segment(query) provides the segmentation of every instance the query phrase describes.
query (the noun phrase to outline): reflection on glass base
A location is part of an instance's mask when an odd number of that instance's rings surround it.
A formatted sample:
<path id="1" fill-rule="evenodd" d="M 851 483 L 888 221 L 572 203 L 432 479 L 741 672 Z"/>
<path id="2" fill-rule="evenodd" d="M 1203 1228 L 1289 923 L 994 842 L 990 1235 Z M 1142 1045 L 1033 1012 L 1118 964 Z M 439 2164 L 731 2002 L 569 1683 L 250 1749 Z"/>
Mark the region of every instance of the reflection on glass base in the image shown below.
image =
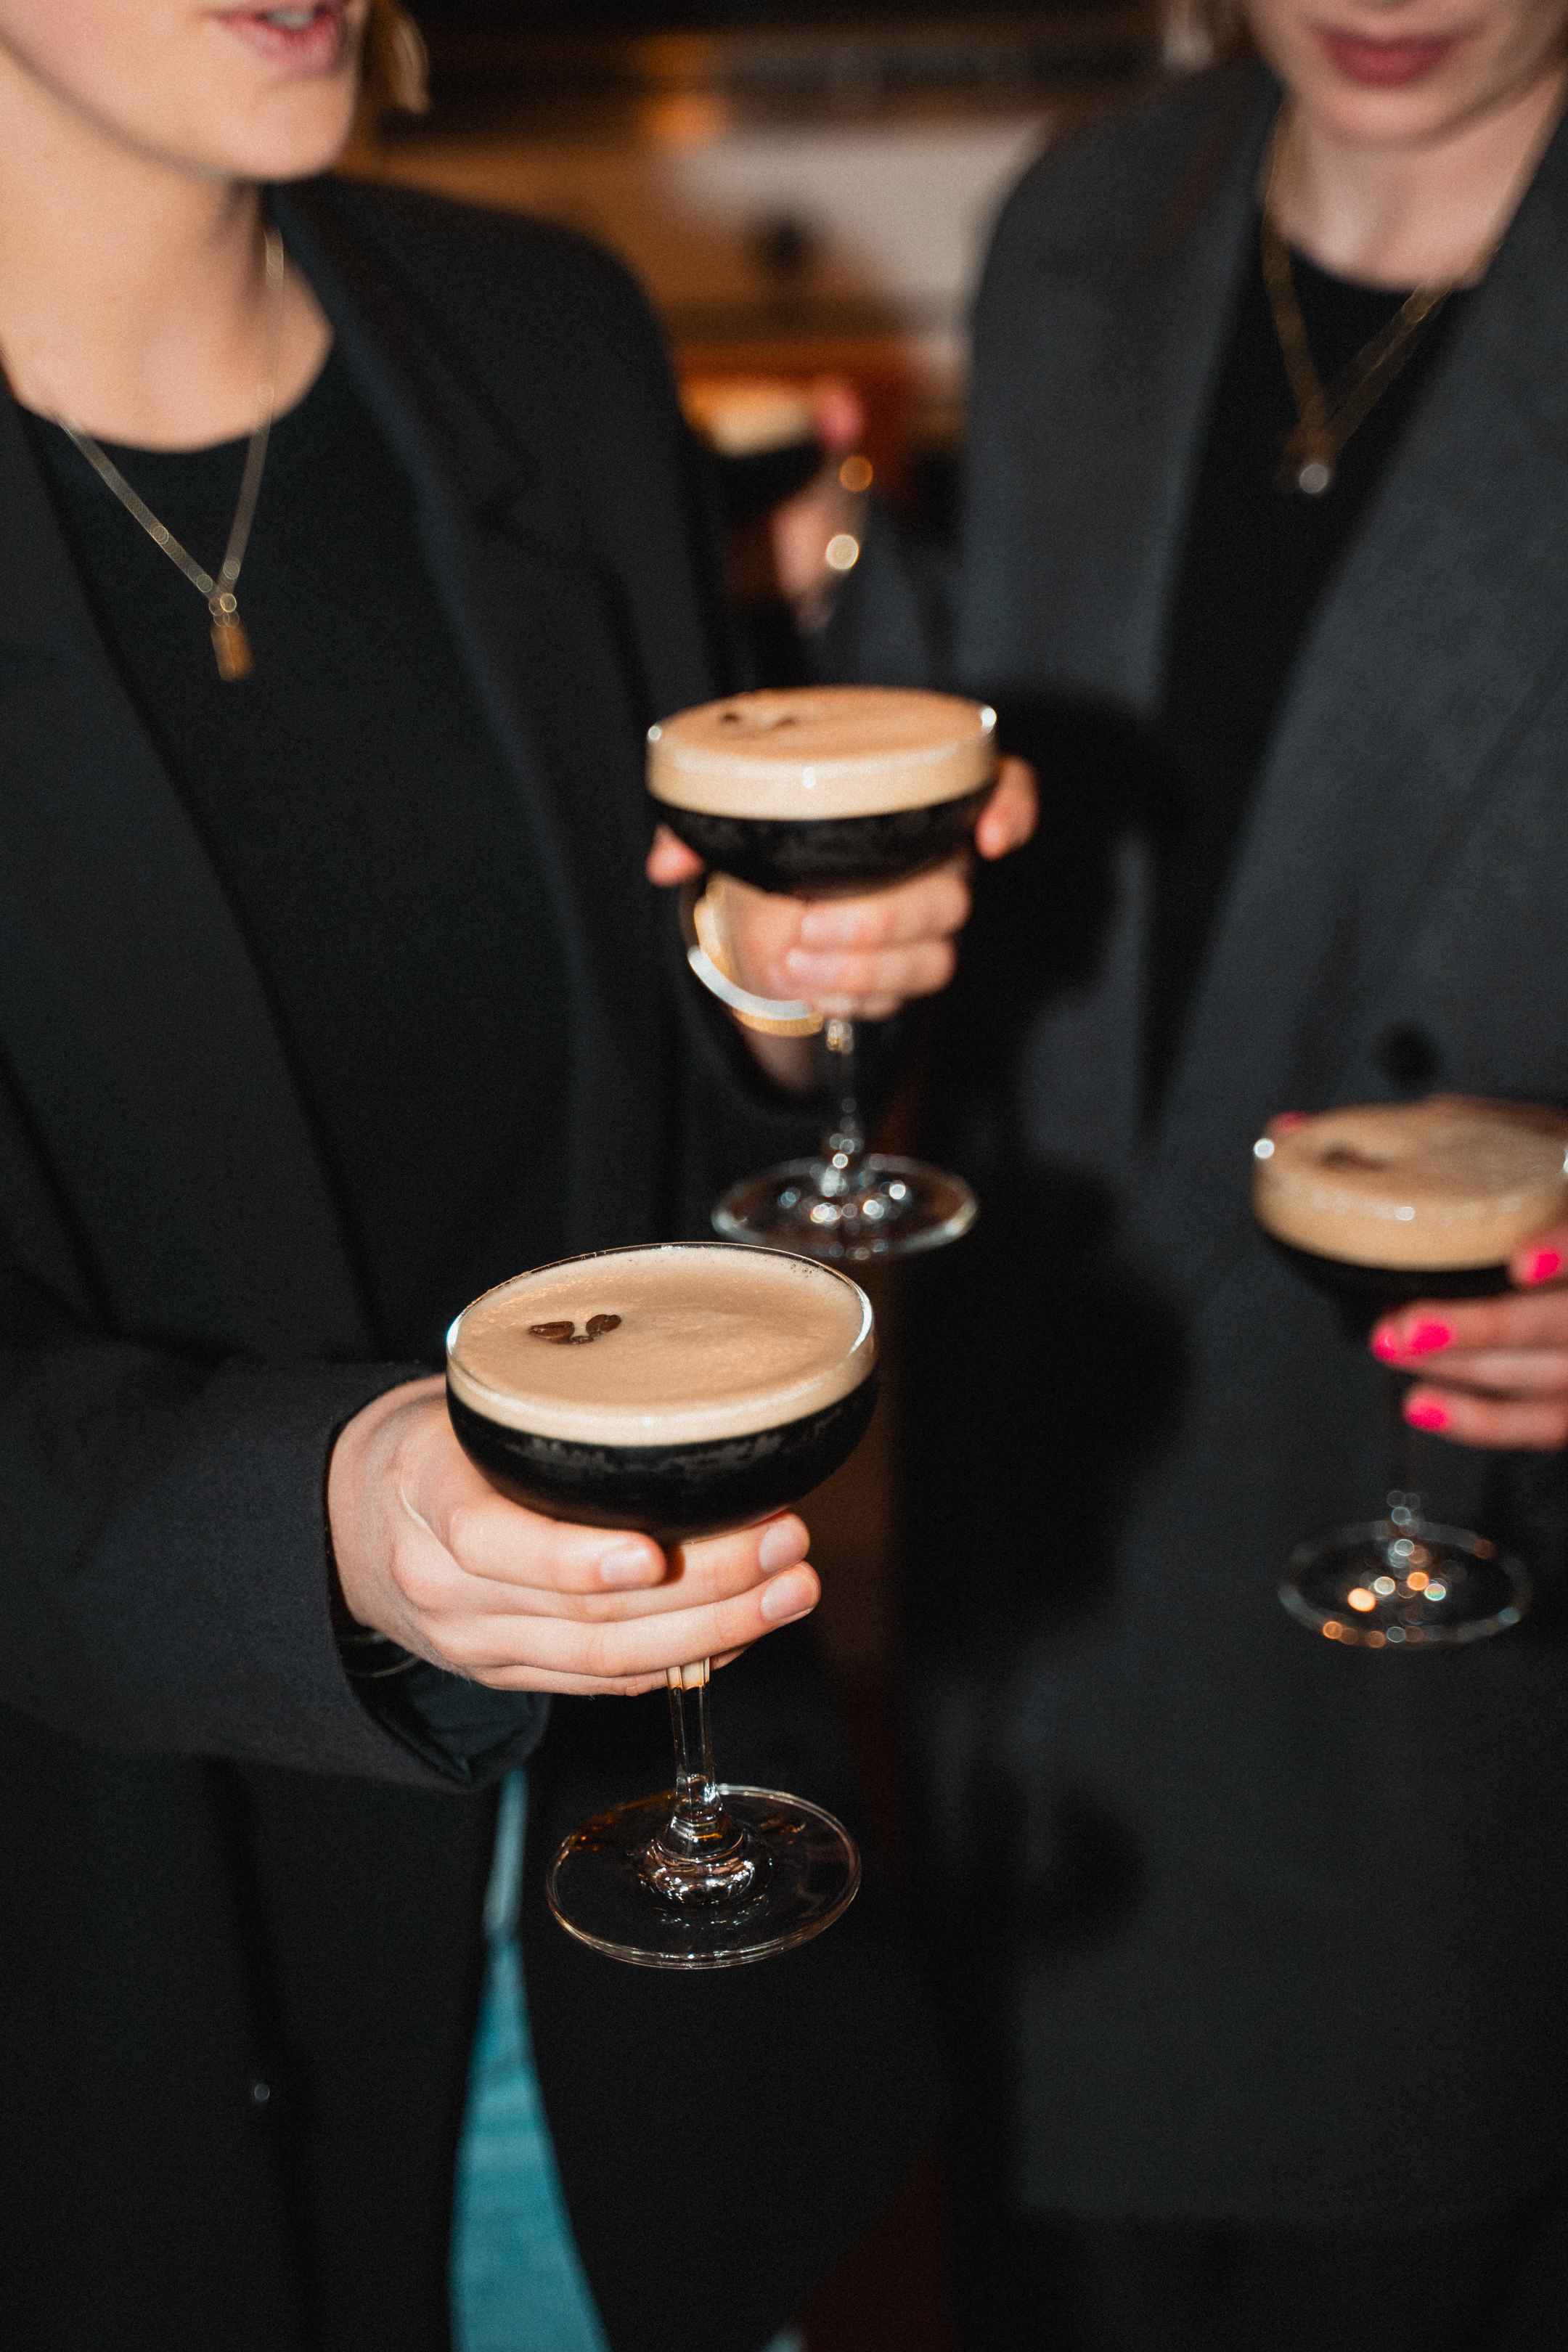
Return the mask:
<path id="1" fill-rule="evenodd" d="M 1298 1547 L 1279 1595 L 1289 1613 L 1337 1644 L 1379 1649 L 1453 1646 L 1502 1633 L 1519 1622 L 1530 1605 L 1530 1583 L 1521 1564 L 1485 1538 L 1466 1530 L 1429 1523 L 1416 1515 L 1413 1497 L 1392 1497 L 1388 1517 L 1339 1528 Z"/>
<path id="2" fill-rule="evenodd" d="M 917 1160 L 869 1153 L 846 1171 L 823 1160 L 795 1160 L 741 1181 L 723 1196 L 713 1213 L 713 1227 L 727 1238 L 771 1244 L 837 1265 L 857 1265 L 910 1255 L 955 1241 L 970 1229 L 979 1210 L 974 1193 L 961 1178 Z"/>
<path id="3" fill-rule="evenodd" d="M 854 1842 L 837 1819 L 803 1799 L 760 1789 L 721 1785 L 718 1793 L 727 1814 L 744 1832 L 759 1868 L 742 1900 L 723 1898 L 710 1905 L 661 1898 L 642 1874 L 649 1847 L 668 1824 L 675 1798 L 668 1792 L 628 1803 L 595 1817 L 561 1845 L 546 1879 L 549 1906 L 559 1924 L 578 1940 L 612 1958 L 647 1968 L 689 1970 L 740 1966 L 788 1950 L 824 1931 L 849 1906 L 860 1885 L 860 1860 Z"/>

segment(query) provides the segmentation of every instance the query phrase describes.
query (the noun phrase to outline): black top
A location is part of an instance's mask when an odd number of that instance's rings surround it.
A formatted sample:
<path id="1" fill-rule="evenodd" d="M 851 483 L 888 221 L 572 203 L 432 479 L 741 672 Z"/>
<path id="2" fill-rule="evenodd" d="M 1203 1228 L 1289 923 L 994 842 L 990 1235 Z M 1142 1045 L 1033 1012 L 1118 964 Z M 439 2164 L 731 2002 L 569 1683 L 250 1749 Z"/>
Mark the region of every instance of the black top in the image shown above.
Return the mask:
<path id="1" fill-rule="evenodd" d="M 1311 621 L 1426 387 L 1467 298 L 1456 294 L 1416 331 L 1405 364 L 1341 451 L 1331 488 L 1315 499 L 1280 483 L 1283 445 L 1298 420 L 1255 242 L 1194 480 L 1171 613 L 1163 717 L 1171 765 L 1168 797 L 1157 814 L 1157 899 L 1148 1034 L 1152 1073 L 1165 1076 L 1193 996 L 1273 726 Z M 1330 387 L 1409 298 L 1333 277 L 1297 252 L 1291 255 L 1297 292 L 1319 381 Z"/>
<path id="2" fill-rule="evenodd" d="M 426 571 L 413 491 L 336 352 L 306 397 L 275 425 L 237 603 L 256 656 L 252 676 L 230 684 L 217 676 L 203 596 L 128 514 L 61 429 L 34 415 L 26 419 L 107 639 L 229 896 L 271 996 L 332 1177 L 385 1354 L 437 1360 L 446 1323 L 477 1292 L 557 1247 L 560 1122 L 570 1054 L 563 963 L 521 794 L 504 764 Z M 227 540 L 247 445 L 242 440 L 186 454 L 108 447 L 126 478 L 200 564 L 216 573 Z"/>

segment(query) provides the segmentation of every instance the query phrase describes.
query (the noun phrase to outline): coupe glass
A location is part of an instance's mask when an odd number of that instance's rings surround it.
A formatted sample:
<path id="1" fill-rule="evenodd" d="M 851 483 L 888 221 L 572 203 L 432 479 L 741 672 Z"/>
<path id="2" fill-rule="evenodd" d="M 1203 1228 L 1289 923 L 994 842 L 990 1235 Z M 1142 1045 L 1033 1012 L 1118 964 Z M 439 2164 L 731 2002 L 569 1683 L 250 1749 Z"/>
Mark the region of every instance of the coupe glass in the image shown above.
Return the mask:
<path id="1" fill-rule="evenodd" d="M 664 1547 L 753 1522 L 797 1501 L 847 1460 L 870 1420 L 877 1388 L 874 1320 L 868 1300 L 848 1278 L 804 1256 L 715 1242 L 611 1251 L 568 1259 L 514 1278 L 465 1308 L 447 1334 L 447 1402 L 458 1440 L 494 1486 L 531 1509 L 569 1522 L 641 1531 Z M 553 1916 L 576 1938 L 617 1960 L 684 1971 L 741 1965 L 783 1952 L 825 1930 L 855 1898 L 861 1868 L 853 1839 L 835 1818 L 805 1799 L 716 1780 L 710 1727 L 707 1660 L 668 1673 L 675 1749 L 674 1788 L 598 1814 L 563 1843 L 546 1884 Z"/>
<path id="2" fill-rule="evenodd" d="M 995 712 L 953 697 L 893 688 L 837 688 L 746 694 L 677 714 L 649 731 L 648 782 L 661 819 L 715 871 L 778 895 L 809 898 L 851 895 L 892 885 L 945 860 L 965 845 L 996 778 Z M 777 1166 L 732 1186 L 713 1213 L 718 1231 L 845 1265 L 908 1255 L 958 1239 L 973 1222 L 978 1203 L 963 1178 L 913 1159 L 869 1152 L 858 1098 L 855 1024 L 834 1016 L 823 1027 L 835 1111 L 816 1156 Z M 687 943 L 696 967 L 725 993 L 721 942 L 699 933 Z M 809 1021 L 812 1008 L 803 1003 L 772 1008 Z"/>
<path id="3" fill-rule="evenodd" d="M 1380 1319 L 1418 1301 L 1455 1301 L 1506 1292 L 1510 1251 L 1564 1212 L 1568 1119 L 1534 1107 L 1440 1097 L 1425 1103 L 1356 1107 L 1298 1123 L 1255 1144 L 1254 1207 L 1269 1244 L 1309 1283 L 1336 1300 L 1347 1334 L 1362 1345 Z M 1389 1484 L 1379 1516 L 1330 1528 L 1296 1546 L 1279 1596 L 1291 1616 L 1333 1643 L 1378 1650 L 1459 1645 L 1515 1626 L 1531 1604 L 1525 1568 L 1485 1534 L 1427 1517 L 1415 1470 L 1417 1438 L 1403 1410 L 1412 1374 L 1391 1366 L 1384 1376 Z"/>

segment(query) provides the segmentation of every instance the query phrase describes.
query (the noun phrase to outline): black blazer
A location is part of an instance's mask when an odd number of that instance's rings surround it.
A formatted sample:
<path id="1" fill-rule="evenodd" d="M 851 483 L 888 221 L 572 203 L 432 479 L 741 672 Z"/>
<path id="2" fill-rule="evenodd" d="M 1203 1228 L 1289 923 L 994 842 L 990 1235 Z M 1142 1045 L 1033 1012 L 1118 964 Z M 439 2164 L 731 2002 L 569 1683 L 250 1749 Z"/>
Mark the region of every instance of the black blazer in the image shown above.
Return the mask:
<path id="1" fill-rule="evenodd" d="M 380 1363 L 316 1149 L 243 937 L 91 617 L 13 410 L 0 405 L 0 1769 L 6 1794 L 0 2325 L 28 2349 L 442 2346 L 449 2175 L 479 1975 L 479 1916 L 494 1808 L 450 1797 L 528 1755 L 543 1724 L 540 1702 L 475 1696 L 479 1733 L 461 1751 L 386 1727 L 344 1681 L 329 1619 L 321 1478 L 333 1432 L 367 1399 L 418 1367 Z M 564 233 L 331 181 L 279 194 L 278 216 L 417 494 L 428 562 L 528 814 L 573 963 L 572 1223 L 576 1247 L 699 1230 L 714 1178 L 798 1145 L 799 1122 L 750 1087 L 721 1028 L 692 1005 L 665 909 L 642 881 L 641 734 L 653 717 L 723 689 L 726 652 L 698 492 L 656 330 L 619 268 Z M 844 1928 L 798 1961 L 700 1990 L 599 1962 L 528 1919 L 531 2008 L 568 2196 L 614 2343 L 752 2352 L 881 2199 L 911 2152 L 915 2109 L 876 1936 Z M 717 2165 L 745 2263 L 674 2313 L 647 2286 L 679 2177 Z M 629 1785 L 582 1763 L 580 1726 L 616 1713 L 564 1704 L 535 1780 L 534 1859 L 573 1815 Z M 353 2139 L 316 2147 L 310 2182 L 292 2117 L 351 2114 Z M 776 1748 L 775 1663 L 739 1709 Z M 637 1772 L 658 1772 L 659 1712 L 640 1715 Z M 851 2122 L 825 2137 L 823 2116 L 847 2081 L 862 2094 Z M 805 1733 L 813 1715 L 797 1676 L 785 1692 Z"/>
<path id="2" fill-rule="evenodd" d="M 1568 2001 L 1563 1994 L 1568 1783 L 1563 1463 L 1425 1447 L 1424 1483 L 1457 1516 L 1481 1513 L 1530 1553 L 1542 1592 L 1527 1628 L 1468 1652 L 1401 1659 L 1334 1651 L 1286 1619 L 1274 1591 L 1291 1545 L 1315 1527 L 1364 1515 L 1385 1486 L 1376 1368 L 1252 1233 L 1248 1147 L 1271 1112 L 1447 1088 L 1568 1103 L 1568 134 L 1556 138 L 1320 612 L 1289 683 L 1163 1109 L 1145 1100 L 1139 1045 L 1150 898 L 1146 801 L 1174 564 L 1239 272 L 1250 264 L 1257 173 L 1278 93 L 1257 68 L 1213 74 L 1066 143 L 1028 174 L 1004 212 L 980 299 L 963 572 L 945 676 L 999 702 L 1011 742 L 1040 761 L 1046 811 L 1037 844 L 990 882 L 932 1094 L 937 1142 L 980 1175 L 987 1212 L 962 1264 L 921 1269 L 930 1377 L 910 1374 L 915 1449 L 929 1741 L 945 1773 L 966 1775 L 984 1853 L 1014 1906 L 988 1947 L 1017 2133 L 1013 2189 L 1041 2207 L 1367 2229 L 1426 2226 L 1542 2182 L 1568 2161 Z M 916 602 L 901 578 L 871 614 L 882 670 Z"/>

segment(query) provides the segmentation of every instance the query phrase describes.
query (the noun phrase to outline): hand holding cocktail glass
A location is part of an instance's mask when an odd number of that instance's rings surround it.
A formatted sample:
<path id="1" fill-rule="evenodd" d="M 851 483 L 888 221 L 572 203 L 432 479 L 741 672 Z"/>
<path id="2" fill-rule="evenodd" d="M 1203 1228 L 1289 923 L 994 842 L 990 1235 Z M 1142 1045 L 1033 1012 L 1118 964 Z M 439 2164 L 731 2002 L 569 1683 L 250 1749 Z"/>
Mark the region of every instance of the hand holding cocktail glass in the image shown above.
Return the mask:
<path id="1" fill-rule="evenodd" d="M 905 1001 L 945 987 L 954 967 L 954 941 L 969 913 L 969 849 L 993 858 L 1021 845 L 1034 827 L 1034 782 L 1021 763 L 998 761 L 993 712 L 959 698 L 900 689 L 825 688 L 745 695 L 678 714 L 650 733 L 648 783 L 665 824 L 648 866 L 657 882 L 686 881 L 710 866 L 717 877 L 696 911 L 693 964 L 748 1024 L 797 1034 L 822 1028 L 838 1104 L 816 1160 L 793 1162 L 731 1188 L 715 1216 L 720 1231 L 847 1263 L 902 1255 L 958 1237 L 973 1219 L 975 1202 L 962 1180 L 919 1162 L 868 1152 L 854 1084 L 855 1021 L 885 1018 Z M 795 1014 L 778 1025 L 748 1015 Z"/>
<path id="2" fill-rule="evenodd" d="M 852 1282 L 809 1259 L 708 1243 L 621 1249 L 563 1261 L 503 1283 L 459 1315 L 448 1337 L 448 1409 L 458 1443 L 493 1487 L 517 1506 L 573 1524 L 637 1530 L 674 1552 L 689 1538 L 758 1521 L 811 1489 L 847 1459 L 868 1422 L 875 1397 L 876 1336 L 869 1304 Z M 708 1724 L 708 1657 L 694 1648 L 668 1675 L 678 1762 L 675 1790 L 622 1805 L 585 1824 L 556 1854 L 546 1881 L 551 1906 L 567 1931 L 607 1955 L 653 1968 L 692 1969 L 736 1965 L 791 1948 L 832 1924 L 857 1892 L 859 1860 L 847 1832 L 817 1805 L 773 1790 L 721 1784 L 714 1774 Z"/>
<path id="3" fill-rule="evenodd" d="M 1415 1104 L 1367 1106 L 1275 1122 L 1256 1148 L 1254 1205 L 1267 1234 L 1306 1278 L 1338 1299 L 1350 1325 L 1387 1368 L 1392 1475 L 1382 1517 L 1333 1529 L 1297 1547 L 1280 1597 L 1293 1614 L 1336 1643 L 1383 1649 L 1466 1643 L 1511 1627 L 1530 1603 L 1526 1573 L 1484 1533 L 1428 1521 L 1411 1469 L 1411 1431 L 1426 1431 L 1475 1445 L 1557 1450 L 1568 1441 L 1568 1293 L 1549 1288 L 1568 1256 L 1568 1115 L 1535 1106 L 1449 1097 Z M 1408 1377 L 1441 1364 L 1439 1381 L 1408 1390 Z"/>

